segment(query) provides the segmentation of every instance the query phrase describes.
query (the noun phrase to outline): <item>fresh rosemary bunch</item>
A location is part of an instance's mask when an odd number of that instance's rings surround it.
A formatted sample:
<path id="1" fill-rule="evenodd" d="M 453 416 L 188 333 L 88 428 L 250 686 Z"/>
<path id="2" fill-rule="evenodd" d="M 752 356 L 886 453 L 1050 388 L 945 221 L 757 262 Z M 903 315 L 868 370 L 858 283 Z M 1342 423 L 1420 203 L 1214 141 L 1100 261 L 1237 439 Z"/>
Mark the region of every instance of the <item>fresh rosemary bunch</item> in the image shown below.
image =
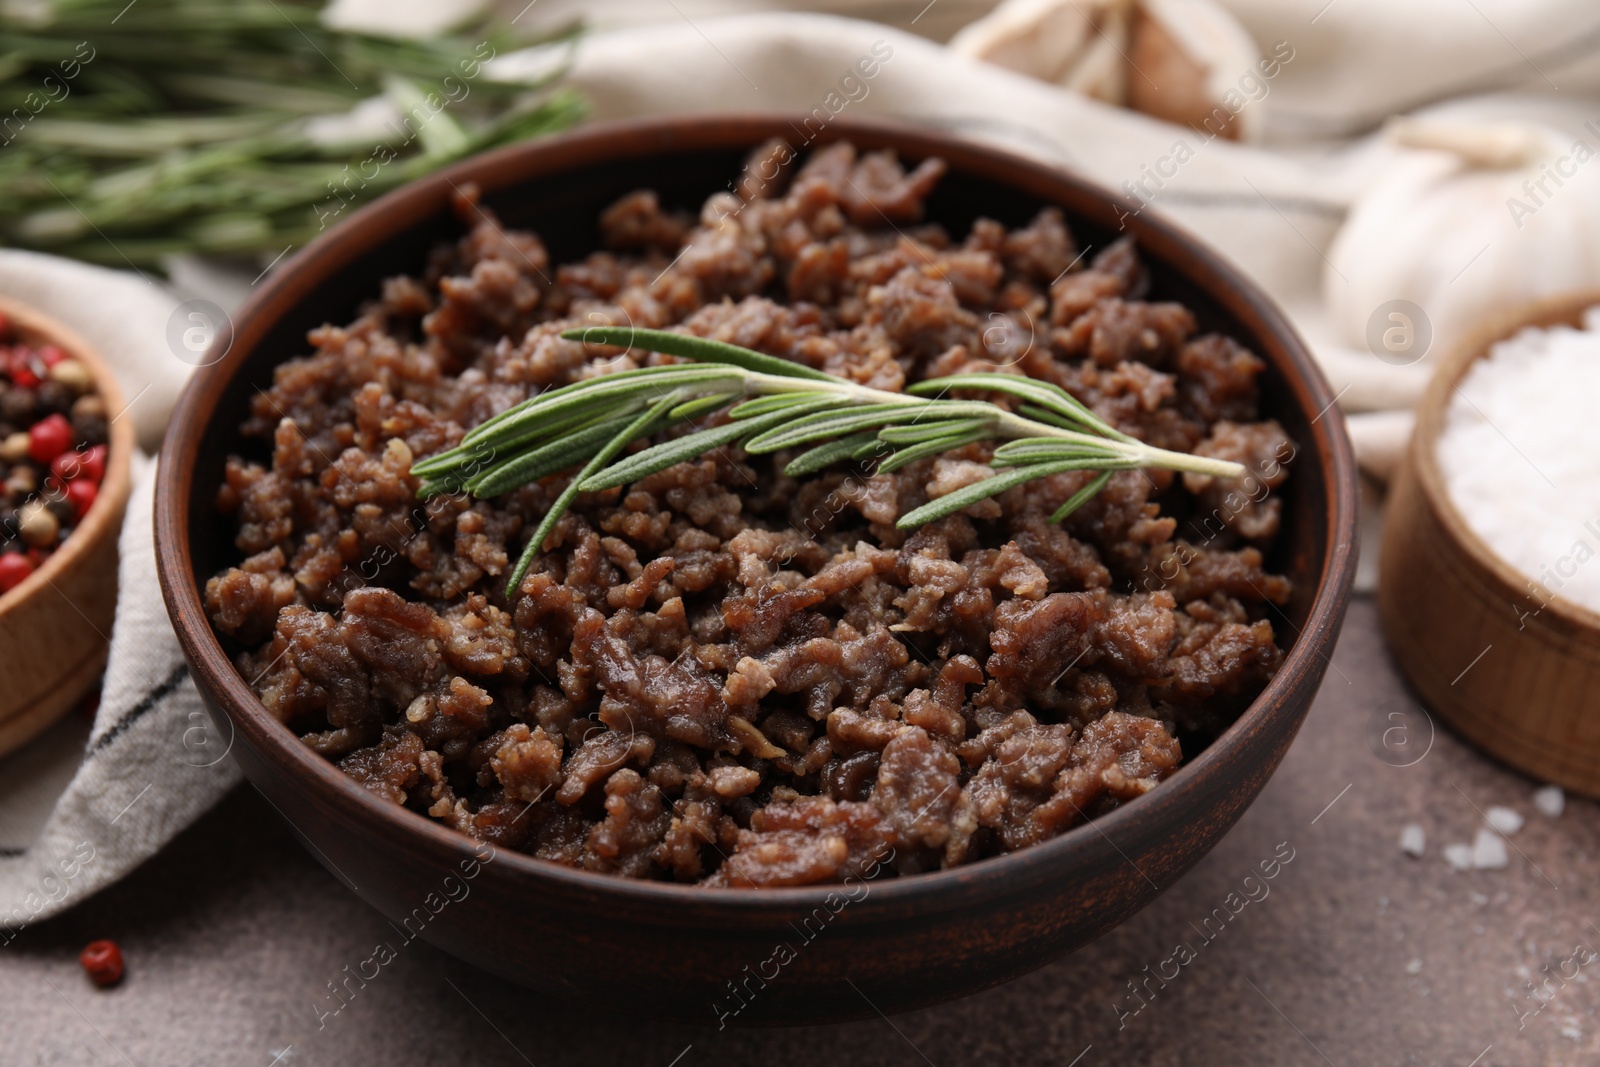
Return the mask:
<path id="1" fill-rule="evenodd" d="M 1116 471 L 1154 467 L 1237 479 L 1246 472 L 1238 463 L 1155 448 L 1115 429 L 1056 385 L 1009 374 L 975 373 L 925 380 L 900 393 L 873 389 L 795 363 L 730 344 L 684 334 L 628 327 L 591 327 L 563 332 L 564 339 L 670 354 L 693 362 L 617 372 L 541 393 L 468 431 L 459 446 L 412 464 L 422 498 L 465 491 L 478 498 L 492 497 L 569 468 L 580 467 L 535 530 L 509 580 L 506 592 L 511 597 L 558 520 L 579 493 L 614 488 L 725 446 L 737 444 L 751 455 L 799 449 L 783 470 L 789 476 L 805 476 L 847 459 L 872 460 L 874 472 L 889 472 L 923 458 L 983 440 L 1008 439 L 992 453 L 998 473 L 913 509 L 896 522 L 902 530 L 921 526 L 1026 482 L 1068 471 L 1096 470 L 1097 476 L 1058 508 L 1050 520 L 1059 523 L 1098 492 Z M 692 422 L 726 408 L 726 422 L 670 438 L 619 459 L 626 446 L 678 423 Z M 1007 394 L 1021 402 L 1015 412 L 984 400 L 947 398 L 947 393 Z"/>
<path id="2" fill-rule="evenodd" d="M 319 0 L 6 0 L 0 3 L 0 242 L 122 267 L 160 267 L 166 256 L 184 253 L 272 258 L 341 220 L 356 204 L 474 152 L 559 130 L 577 120 L 583 109 L 575 95 L 539 84 L 498 82 L 486 74 L 487 60 L 528 43 L 482 17 L 422 41 L 388 38 L 328 26 Z"/>

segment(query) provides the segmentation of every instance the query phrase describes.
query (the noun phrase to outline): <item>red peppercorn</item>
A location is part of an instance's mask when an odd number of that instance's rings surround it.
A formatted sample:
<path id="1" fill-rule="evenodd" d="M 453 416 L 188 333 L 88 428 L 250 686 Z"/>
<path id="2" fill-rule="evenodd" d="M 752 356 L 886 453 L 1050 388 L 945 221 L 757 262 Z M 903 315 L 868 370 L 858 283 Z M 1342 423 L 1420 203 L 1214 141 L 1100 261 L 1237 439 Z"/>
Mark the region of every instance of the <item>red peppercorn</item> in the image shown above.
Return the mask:
<path id="1" fill-rule="evenodd" d="M 62 414 L 54 413 L 37 422 L 28 430 L 30 441 L 29 454 L 37 463 L 48 464 L 63 452 L 71 448 L 73 442 L 72 425 Z"/>
<path id="2" fill-rule="evenodd" d="M 69 449 L 56 456 L 50 463 L 51 476 L 62 483 L 69 482 L 78 477 L 83 471 L 83 455 L 75 450 Z"/>
<path id="3" fill-rule="evenodd" d="M 28 577 L 34 570 L 34 566 L 25 555 L 19 552 L 0 554 L 0 593 L 8 592 Z"/>
<path id="4" fill-rule="evenodd" d="M 65 498 L 73 507 L 76 518 L 80 521 L 92 506 L 97 498 L 98 487 L 94 482 L 84 479 L 77 479 L 68 483 L 65 492 Z"/>
<path id="5" fill-rule="evenodd" d="M 32 352 L 23 345 L 11 349 L 8 362 L 10 377 L 15 385 L 25 388 L 36 388 L 41 382 L 42 378 L 33 365 Z"/>
<path id="6" fill-rule="evenodd" d="M 110 940 L 97 940 L 88 944 L 80 953 L 80 963 L 93 982 L 102 988 L 116 985 L 124 976 L 124 962 L 119 948 L 115 942 Z"/>
<path id="7" fill-rule="evenodd" d="M 107 452 L 107 447 L 103 444 L 92 447 L 83 452 L 80 465 L 80 476 L 87 478 L 97 484 L 101 482 L 104 476 Z"/>
<path id="8" fill-rule="evenodd" d="M 37 355 L 47 368 L 53 367 L 68 357 L 67 353 L 52 344 L 44 344 L 37 349 Z"/>
<path id="9" fill-rule="evenodd" d="M 26 552 L 26 557 L 35 569 L 42 566 L 50 553 L 42 549 L 29 547 Z"/>

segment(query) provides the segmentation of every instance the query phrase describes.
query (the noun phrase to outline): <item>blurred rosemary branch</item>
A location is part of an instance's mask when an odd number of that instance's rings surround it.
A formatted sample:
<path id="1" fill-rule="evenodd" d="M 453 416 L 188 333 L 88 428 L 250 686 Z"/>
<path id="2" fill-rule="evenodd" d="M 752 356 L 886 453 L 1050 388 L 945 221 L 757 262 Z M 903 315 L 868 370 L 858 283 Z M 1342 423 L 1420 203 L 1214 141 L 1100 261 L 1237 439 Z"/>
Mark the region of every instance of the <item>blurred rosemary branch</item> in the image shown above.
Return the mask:
<path id="1" fill-rule="evenodd" d="M 115 266 L 155 266 L 172 254 L 273 255 L 309 239 L 367 199 L 465 155 L 561 129 L 582 115 L 576 94 L 550 87 L 559 71 L 535 83 L 493 82 L 483 73 L 486 60 L 515 48 L 572 36 L 522 41 L 483 20 L 426 40 L 391 39 L 330 28 L 320 21 L 321 4 L 312 0 L 60 0 L 40 4 L 0 0 L 0 241 Z"/>

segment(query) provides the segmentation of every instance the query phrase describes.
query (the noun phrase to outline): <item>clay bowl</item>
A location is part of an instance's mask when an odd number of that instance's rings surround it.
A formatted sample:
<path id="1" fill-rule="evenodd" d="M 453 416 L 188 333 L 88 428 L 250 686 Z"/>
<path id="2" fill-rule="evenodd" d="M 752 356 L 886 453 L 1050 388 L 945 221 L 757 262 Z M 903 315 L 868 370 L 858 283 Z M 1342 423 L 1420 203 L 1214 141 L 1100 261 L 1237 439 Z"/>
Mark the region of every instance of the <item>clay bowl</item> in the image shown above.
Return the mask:
<path id="1" fill-rule="evenodd" d="M 1527 327 L 1578 326 L 1586 309 L 1600 304 L 1600 291 L 1543 301 L 1489 324 L 1441 363 L 1418 409 L 1416 427 L 1389 498 L 1382 543 L 1379 607 L 1386 636 L 1401 668 L 1426 705 L 1477 746 L 1529 774 L 1591 796 L 1600 796 L 1600 615 L 1526 578 L 1498 556 L 1472 531 L 1451 502 L 1435 454 L 1448 405 L 1465 373 L 1496 343 Z"/>
<path id="2" fill-rule="evenodd" d="M 758 990 L 730 1022 L 811 1023 L 909 1009 L 979 990 L 1032 970 L 1112 929 L 1173 883 L 1218 841 L 1262 788 L 1297 731 L 1323 675 L 1345 609 L 1355 561 L 1357 487 L 1353 459 L 1332 394 L 1282 314 L 1249 282 L 1192 238 L 1144 213 L 1128 218 L 1162 296 L 1189 302 L 1206 328 L 1226 329 L 1266 358 L 1265 405 L 1301 446 L 1284 499 L 1287 533 L 1270 563 L 1295 581 L 1296 595 L 1276 623 L 1290 646 L 1281 672 L 1235 724 L 1153 793 L 1039 847 L 956 870 L 876 882 L 846 906 L 829 886 L 742 892 L 634 882 L 573 870 L 506 852 L 475 868 L 471 841 L 426 818 L 381 801 L 313 753 L 267 714 L 210 628 L 202 607 L 203 581 L 238 557 L 211 501 L 253 389 L 268 382 L 275 364 L 304 350 L 307 329 L 348 319 L 388 275 L 421 265 L 431 244 L 460 232 L 447 206 L 455 188 L 474 181 L 507 225 L 538 230 L 558 263 L 598 246 L 594 222 L 601 207 L 643 184 L 657 190 L 666 204 L 693 209 L 737 173 L 748 150 L 771 136 L 797 136 L 781 117 L 669 118 L 596 127 L 478 157 L 388 195 L 299 253 L 240 312 L 228 357 L 198 373 L 178 405 L 164 450 L 156 506 L 156 543 L 165 598 L 200 690 L 215 717 L 236 729 L 235 755 L 250 780 L 278 807 L 327 866 L 396 923 L 410 916 L 423 938 L 487 970 L 528 986 L 705 1024 L 738 1007 L 732 988 Z M 837 121 L 823 139 L 849 138 L 862 148 L 894 147 L 908 162 L 938 154 L 951 168 L 929 206 L 929 217 L 962 234 L 979 213 L 1020 225 L 1047 203 L 1061 206 L 1081 240 L 1100 245 L 1117 236 L 1117 214 L 1134 206 L 1067 173 L 928 130 Z M 468 900 L 430 912 L 424 906 L 464 864 L 476 873 Z M 778 966 L 774 952 L 787 943 L 795 958 Z"/>
<path id="3" fill-rule="evenodd" d="M 15 750 L 47 728 L 93 689 L 105 664 L 117 590 L 118 538 L 130 489 L 130 466 L 135 437 L 132 420 L 118 420 L 111 425 L 106 469 L 97 498 L 77 528 L 35 572 L 0 598 L 0 663 L 8 666 L 8 680 L 0 688 L 0 756 Z M 18 339 L 33 345 L 54 344 L 89 368 L 109 413 L 119 413 L 125 405 L 113 374 L 96 353 L 67 328 L 27 306 L 0 297 L 0 310 L 11 322 Z"/>

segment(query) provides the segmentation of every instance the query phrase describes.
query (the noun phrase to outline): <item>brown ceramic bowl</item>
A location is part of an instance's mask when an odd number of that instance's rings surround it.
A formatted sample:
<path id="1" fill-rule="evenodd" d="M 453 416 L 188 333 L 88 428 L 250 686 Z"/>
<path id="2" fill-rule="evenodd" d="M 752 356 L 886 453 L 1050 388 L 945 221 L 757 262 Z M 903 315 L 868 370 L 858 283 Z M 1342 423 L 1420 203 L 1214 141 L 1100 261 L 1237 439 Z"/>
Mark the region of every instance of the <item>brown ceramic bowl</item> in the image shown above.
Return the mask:
<path id="1" fill-rule="evenodd" d="M 96 500 L 71 534 L 32 574 L 0 598 L 0 662 L 8 666 L 9 678 L 0 688 L 0 756 L 9 753 L 43 731 L 85 697 L 97 683 L 107 655 L 117 590 L 118 538 L 131 485 L 130 464 L 135 443 L 132 419 L 118 419 L 110 426 L 106 468 Z M 53 344 L 88 367 L 109 412 L 118 413 L 124 407 L 120 390 L 107 364 L 77 335 L 45 315 L 15 301 L 0 299 L 0 308 L 21 341 L 34 345 Z"/>
<path id="2" fill-rule="evenodd" d="M 156 542 L 164 595 L 200 690 L 217 718 L 230 720 L 238 739 L 233 751 L 249 779 L 285 815 L 325 865 L 386 916 L 468 962 L 525 985 L 707 1025 L 746 1002 L 731 1022 L 810 1023 L 909 1009 L 972 992 L 1025 973 L 1109 931 L 1171 885 L 1220 839 L 1260 790 L 1290 745 L 1323 676 L 1347 602 L 1355 559 L 1357 486 L 1353 459 L 1332 394 L 1288 322 L 1260 291 L 1192 238 L 1146 214 L 1128 218 L 1161 297 L 1185 300 L 1207 328 L 1227 330 L 1267 359 L 1263 404 L 1300 445 L 1284 494 L 1286 531 L 1270 563 L 1294 579 L 1296 595 L 1275 622 L 1289 649 L 1281 671 L 1238 721 L 1154 792 L 1041 846 L 952 870 L 872 883 L 863 898 L 844 905 L 834 889 L 720 890 L 611 878 L 503 852 L 477 870 L 465 901 L 441 904 L 445 881 L 473 856 L 473 842 L 425 817 L 382 801 L 307 748 L 265 711 L 211 629 L 201 605 L 204 580 L 237 559 L 230 529 L 211 504 L 252 390 L 269 382 L 274 364 L 307 350 L 305 332 L 325 322 L 345 322 L 386 276 L 420 267 L 431 245 L 460 232 L 448 206 L 454 188 L 473 181 L 507 225 L 539 231 L 557 263 L 593 250 L 599 209 L 640 185 L 656 189 L 667 205 L 693 208 L 737 173 L 747 151 L 770 136 L 798 136 L 781 117 L 669 118 L 595 127 L 475 158 L 381 198 L 298 254 L 239 313 L 229 355 L 198 373 L 177 407 L 163 452 L 156 507 Z M 978 214 L 1021 225 L 1044 204 L 1061 206 L 1081 240 L 1100 245 L 1117 235 L 1117 214 L 1135 206 L 1056 169 L 923 129 L 840 121 L 822 139 L 849 138 L 862 148 L 894 147 L 908 161 L 938 154 L 951 167 L 929 204 L 929 217 L 962 234 Z"/>

